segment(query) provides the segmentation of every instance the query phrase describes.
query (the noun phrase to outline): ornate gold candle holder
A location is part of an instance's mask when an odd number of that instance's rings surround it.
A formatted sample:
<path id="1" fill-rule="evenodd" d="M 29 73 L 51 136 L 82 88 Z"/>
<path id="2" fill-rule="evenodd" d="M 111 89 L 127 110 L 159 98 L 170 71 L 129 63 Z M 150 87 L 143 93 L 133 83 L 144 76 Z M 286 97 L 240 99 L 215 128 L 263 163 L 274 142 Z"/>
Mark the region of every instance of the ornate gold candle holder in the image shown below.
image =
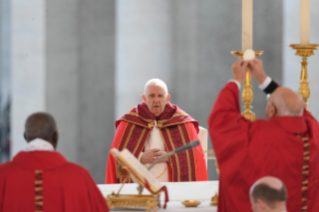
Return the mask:
<path id="1" fill-rule="evenodd" d="M 246 76 L 244 82 L 244 87 L 242 95 L 242 98 L 245 104 L 245 110 L 242 114 L 245 118 L 249 120 L 254 121 L 256 120 L 256 116 L 255 115 L 251 110 L 252 106 L 251 107 L 251 103 L 253 100 L 253 94 L 251 80 L 251 76 L 248 70 L 246 72 Z M 244 52 L 242 51 L 233 51 L 232 54 L 238 57 L 243 58 Z M 264 52 L 262 51 L 255 51 L 255 55 L 257 56 L 259 56 Z"/>
<path id="2" fill-rule="evenodd" d="M 302 63 L 301 61 L 302 66 L 300 78 L 301 82 L 300 83 L 299 93 L 300 93 L 304 101 L 304 106 L 306 109 L 308 105 L 307 101 L 310 95 L 310 90 L 308 81 L 308 77 L 307 64 L 308 66 L 307 58 L 313 55 L 314 55 L 314 51 L 312 51 L 317 49 L 319 45 L 317 44 L 302 45 L 296 44 L 291 44 L 290 47 L 296 50 L 295 56 L 296 55 L 301 56 L 302 58 Z"/>

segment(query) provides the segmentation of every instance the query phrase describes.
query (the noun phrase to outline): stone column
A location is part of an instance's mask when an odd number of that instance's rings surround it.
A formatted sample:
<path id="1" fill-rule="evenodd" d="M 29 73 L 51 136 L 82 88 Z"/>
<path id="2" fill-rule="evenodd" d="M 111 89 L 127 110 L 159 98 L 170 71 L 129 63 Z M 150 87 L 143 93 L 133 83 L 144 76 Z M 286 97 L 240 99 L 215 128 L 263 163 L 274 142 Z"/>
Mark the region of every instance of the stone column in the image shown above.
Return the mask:
<path id="1" fill-rule="evenodd" d="M 296 0 L 292 2 L 288 0 L 284 0 L 284 17 L 283 39 L 284 41 L 282 46 L 283 50 L 283 84 L 297 92 L 298 92 L 300 86 L 300 82 L 301 64 L 302 58 L 299 56 L 295 56 L 295 50 L 287 46 L 290 44 L 298 44 L 300 39 L 299 38 L 300 34 L 299 33 L 300 5 L 300 1 Z M 307 109 L 311 110 L 315 118 L 319 119 L 319 111 L 318 107 L 319 103 L 319 86 L 318 82 L 319 76 L 319 50 L 314 50 L 315 55 L 308 58 L 308 78 L 311 94 L 308 100 L 309 105 Z M 310 43 L 319 44 L 319 28 L 316 22 L 319 17 L 319 13 L 317 9 L 319 6 L 319 1 L 311 1 L 310 38 Z"/>
<path id="2" fill-rule="evenodd" d="M 146 81 L 152 78 L 160 78 L 168 84 L 169 93 L 170 92 L 172 65 L 172 47 L 171 10 L 171 0 L 137 0 L 133 1 L 123 0 L 117 0 L 117 24 L 116 63 L 116 118 L 120 118 L 133 107 L 143 100 L 141 99 Z"/>
<path id="3" fill-rule="evenodd" d="M 106 167 L 110 144 L 114 135 L 114 109 L 115 101 L 114 97 L 115 89 L 114 77 L 115 69 L 115 0 L 110 1 L 100 0 L 74 0 L 56 1 L 47 1 L 47 15 L 46 28 L 47 38 L 46 42 L 47 48 L 47 72 L 46 79 L 47 85 L 46 96 L 47 110 L 55 116 L 60 130 L 61 130 L 58 150 L 70 160 L 86 167 L 91 173 L 97 183 L 104 183 Z"/>
<path id="4" fill-rule="evenodd" d="M 11 84 L 10 71 L 10 66 L 11 36 L 10 7 L 10 1 L 0 0 L 0 121 L 1 125 L 0 130 L 0 163 L 8 161 L 10 156 L 10 151 L 9 153 L 7 147 L 8 136 L 10 136 L 10 89 Z"/>
<path id="5" fill-rule="evenodd" d="M 79 0 L 70 0 L 60 1 L 48 0 L 46 7 L 47 8 L 46 15 L 46 72 L 46 97 L 47 109 L 55 118 L 60 131 L 58 149 L 69 161 L 77 162 L 77 157 L 79 145 L 79 132 L 78 125 L 80 120 L 79 101 L 79 72 L 80 74 L 79 56 L 81 44 L 79 38 L 79 30 L 80 24 L 78 19 L 79 10 L 78 12 Z"/>
<path id="6" fill-rule="evenodd" d="M 12 105 L 11 116 L 12 135 L 11 136 L 11 156 L 13 157 L 16 153 L 24 148 L 26 144 L 23 136 L 24 130 L 24 124 L 27 117 L 33 112 L 45 110 L 45 1 L 41 0 L 10 0 L 11 16 L 11 63 L 11 101 Z"/>

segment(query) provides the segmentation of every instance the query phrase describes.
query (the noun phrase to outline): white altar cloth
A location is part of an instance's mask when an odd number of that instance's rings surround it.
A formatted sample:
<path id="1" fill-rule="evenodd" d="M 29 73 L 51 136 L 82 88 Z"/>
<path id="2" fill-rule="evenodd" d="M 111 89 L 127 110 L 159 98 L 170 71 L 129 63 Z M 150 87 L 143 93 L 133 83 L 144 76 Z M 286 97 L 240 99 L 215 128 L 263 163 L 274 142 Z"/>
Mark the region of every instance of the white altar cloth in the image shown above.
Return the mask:
<path id="1" fill-rule="evenodd" d="M 182 211 L 193 212 L 197 211 L 204 212 L 216 212 L 217 208 L 210 205 L 211 201 L 211 197 L 218 191 L 218 181 L 208 181 L 204 182 L 175 182 L 161 183 L 167 186 L 170 201 L 168 202 L 166 211 L 162 208 L 157 211 L 165 211 L 169 212 L 174 211 Z M 105 197 L 113 191 L 116 193 L 122 184 L 100 184 L 98 186 L 102 193 Z M 137 194 L 137 184 L 125 184 L 120 194 Z M 182 205 L 181 202 L 183 200 L 199 200 L 203 202 L 197 207 L 193 208 L 188 208 Z M 135 209 L 113 209 L 110 211 L 145 211 L 145 209 Z M 162 191 L 161 198 L 162 203 L 164 199 L 164 194 Z M 145 188 L 143 194 L 150 194 Z"/>

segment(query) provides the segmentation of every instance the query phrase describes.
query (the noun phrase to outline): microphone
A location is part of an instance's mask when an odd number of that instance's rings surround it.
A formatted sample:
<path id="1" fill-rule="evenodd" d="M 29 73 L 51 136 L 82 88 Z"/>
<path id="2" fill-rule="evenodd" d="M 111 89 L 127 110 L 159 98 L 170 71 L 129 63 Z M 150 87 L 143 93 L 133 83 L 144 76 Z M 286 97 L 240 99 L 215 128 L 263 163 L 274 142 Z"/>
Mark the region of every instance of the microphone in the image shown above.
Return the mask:
<path id="1" fill-rule="evenodd" d="M 193 141 L 187 144 L 172 151 L 164 155 L 163 155 L 154 161 L 148 168 L 148 170 L 149 170 L 160 161 L 164 159 L 165 158 L 178 153 L 197 146 L 201 143 L 197 140 L 196 140 L 194 141 Z"/>

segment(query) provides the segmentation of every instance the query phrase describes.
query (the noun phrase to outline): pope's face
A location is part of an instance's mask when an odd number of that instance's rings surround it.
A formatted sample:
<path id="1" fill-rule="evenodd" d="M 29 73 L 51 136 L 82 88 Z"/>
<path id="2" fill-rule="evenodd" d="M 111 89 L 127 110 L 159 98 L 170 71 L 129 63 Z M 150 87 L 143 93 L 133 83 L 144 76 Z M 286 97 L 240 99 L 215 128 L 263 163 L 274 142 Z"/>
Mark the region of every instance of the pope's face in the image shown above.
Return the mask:
<path id="1" fill-rule="evenodd" d="M 151 84 L 146 91 L 146 93 L 142 96 L 151 113 L 153 113 L 156 117 L 160 115 L 164 110 L 167 103 L 170 97 L 170 95 L 168 94 L 166 94 L 165 90 L 160 86 L 155 84 Z"/>

